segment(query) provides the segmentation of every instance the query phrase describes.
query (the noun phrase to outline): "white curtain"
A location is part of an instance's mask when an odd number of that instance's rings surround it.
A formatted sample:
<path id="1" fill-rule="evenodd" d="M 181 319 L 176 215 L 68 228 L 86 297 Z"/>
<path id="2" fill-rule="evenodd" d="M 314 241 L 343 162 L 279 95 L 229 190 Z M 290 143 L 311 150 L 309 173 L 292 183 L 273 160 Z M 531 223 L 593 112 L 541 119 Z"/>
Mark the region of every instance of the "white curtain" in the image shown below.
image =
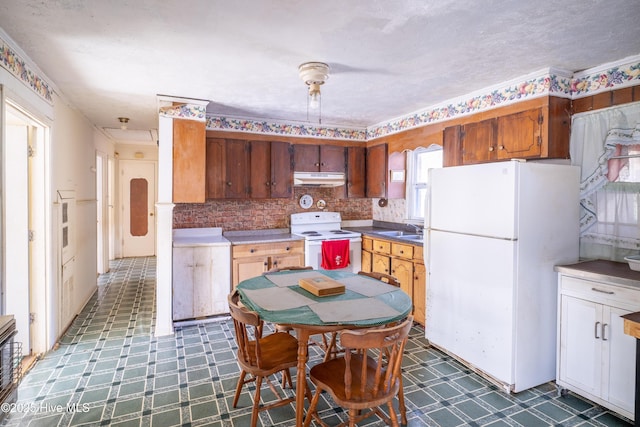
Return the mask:
<path id="1" fill-rule="evenodd" d="M 581 180 L 580 257 L 585 258 L 596 258 L 622 261 L 625 255 L 637 254 L 640 249 L 640 225 L 638 219 L 640 207 L 640 178 L 628 175 L 636 169 L 640 168 L 632 163 L 638 161 L 633 158 L 634 151 L 640 143 L 640 103 L 633 103 L 622 106 L 578 114 L 573 117 L 570 145 L 572 164 L 581 166 Z"/>

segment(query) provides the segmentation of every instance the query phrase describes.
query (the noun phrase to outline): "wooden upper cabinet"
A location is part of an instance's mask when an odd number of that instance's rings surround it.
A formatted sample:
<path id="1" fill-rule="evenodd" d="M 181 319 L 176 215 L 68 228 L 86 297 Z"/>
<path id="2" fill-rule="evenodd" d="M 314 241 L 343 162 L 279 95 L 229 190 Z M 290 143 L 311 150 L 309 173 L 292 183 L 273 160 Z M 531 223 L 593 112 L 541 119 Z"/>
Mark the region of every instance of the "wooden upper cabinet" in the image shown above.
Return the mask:
<path id="1" fill-rule="evenodd" d="M 495 159 L 496 141 L 496 119 L 491 119 L 473 123 L 465 124 L 462 128 L 461 138 L 462 156 L 463 164 L 468 164 L 485 162 L 490 161 Z"/>
<path id="2" fill-rule="evenodd" d="M 570 118 L 570 100 L 550 96 L 546 105 L 488 119 L 445 128 L 443 133 L 444 165 L 451 166 L 514 159 L 569 158 Z"/>
<path id="3" fill-rule="evenodd" d="M 290 143 L 275 141 L 251 141 L 250 198 L 287 198 L 292 196 L 292 153 Z"/>
<path id="4" fill-rule="evenodd" d="M 366 197 L 371 198 L 382 198 L 387 197 L 387 193 L 386 184 L 388 171 L 387 162 L 387 144 L 382 144 L 367 148 L 366 159 Z"/>
<path id="5" fill-rule="evenodd" d="M 225 198 L 226 184 L 226 143 L 225 139 L 215 138 L 206 138 L 206 179 L 207 199 L 220 199 Z"/>
<path id="6" fill-rule="evenodd" d="M 228 139 L 225 144 L 226 158 L 226 179 L 225 198 L 233 199 L 242 198 L 247 198 L 249 194 L 249 173 L 250 159 L 249 142 L 244 140 L 232 140 Z"/>
<path id="7" fill-rule="evenodd" d="M 542 153 L 542 131 L 543 117 L 541 108 L 530 110 L 497 118 L 497 159 L 502 160 L 506 159 L 519 158 L 539 157 Z"/>
<path id="8" fill-rule="evenodd" d="M 443 132 L 443 166 L 445 167 L 462 165 L 461 129 L 462 125 L 456 125 L 445 128 Z"/>
<path id="9" fill-rule="evenodd" d="M 288 198 L 293 196 L 293 180 L 292 176 L 293 168 L 293 150 L 291 144 L 285 142 L 273 141 L 271 144 L 271 177 L 272 179 L 270 188 L 272 198 Z"/>
<path id="10" fill-rule="evenodd" d="M 330 145 L 320 145 L 296 144 L 294 147 L 294 157 L 295 171 L 302 172 L 345 172 L 346 166 L 346 154 L 345 147 Z"/>
<path id="11" fill-rule="evenodd" d="M 351 198 L 364 198 L 366 194 L 365 191 L 365 177 L 366 173 L 365 160 L 366 156 L 365 147 L 356 147 L 352 146 L 347 148 L 347 172 L 345 190 L 346 197 Z"/>
<path id="12" fill-rule="evenodd" d="M 269 198 L 271 194 L 271 142 L 267 141 L 251 141 L 251 166 L 249 171 L 250 179 L 250 194 L 251 198 Z"/>
<path id="13" fill-rule="evenodd" d="M 206 194 L 206 122 L 180 119 L 173 119 L 173 203 L 204 203 Z"/>

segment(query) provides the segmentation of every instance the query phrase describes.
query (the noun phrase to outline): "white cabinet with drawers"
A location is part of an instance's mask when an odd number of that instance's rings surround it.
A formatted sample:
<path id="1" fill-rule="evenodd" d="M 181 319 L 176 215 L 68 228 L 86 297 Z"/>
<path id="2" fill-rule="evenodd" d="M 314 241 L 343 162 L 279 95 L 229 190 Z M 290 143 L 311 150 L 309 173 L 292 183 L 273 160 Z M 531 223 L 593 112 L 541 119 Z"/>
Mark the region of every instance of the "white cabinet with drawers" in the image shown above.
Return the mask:
<path id="1" fill-rule="evenodd" d="M 633 337 L 624 334 L 622 315 L 640 310 L 640 273 L 632 272 L 626 264 L 598 260 L 556 268 L 559 272 L 557 385 L 563 390 L 568 390 L 585 397 L 626 417 L 633 419 L 635 387 L 635 357 L 636 343 Z M 597 274 L 582 270 L 572 270 L 572 268 L 584 268 L 596 270 Z"/>

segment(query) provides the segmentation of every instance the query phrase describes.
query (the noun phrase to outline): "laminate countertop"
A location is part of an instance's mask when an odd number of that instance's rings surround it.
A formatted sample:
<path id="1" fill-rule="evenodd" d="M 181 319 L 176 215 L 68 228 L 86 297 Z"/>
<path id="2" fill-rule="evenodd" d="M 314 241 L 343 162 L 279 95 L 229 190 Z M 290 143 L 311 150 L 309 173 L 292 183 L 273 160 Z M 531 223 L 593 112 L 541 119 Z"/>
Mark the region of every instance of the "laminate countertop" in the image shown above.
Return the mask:
<path id="1" fill-rule="evenodd" d="M 555 271 L 572 276 L 589 280 L 604 281 L 617 285 L 633 289 L 640 290 L 640 271 L 631 270 L 627 263 L 618 262 L 606 260 L 589 260 L 567 265 L 559 265 L 555 267 Z"/>
<path id="2" fill-rule="evenodd" d="M 275 242 L 296 241 L 304 240 L 304 237 L 293 235 L 290 233 L 289 229 L 266 229 L 264 230 L 232 231 L 224 232 L 224 237 L 230 241 L 233 245 L 248 244 L 271 243 Z"/>

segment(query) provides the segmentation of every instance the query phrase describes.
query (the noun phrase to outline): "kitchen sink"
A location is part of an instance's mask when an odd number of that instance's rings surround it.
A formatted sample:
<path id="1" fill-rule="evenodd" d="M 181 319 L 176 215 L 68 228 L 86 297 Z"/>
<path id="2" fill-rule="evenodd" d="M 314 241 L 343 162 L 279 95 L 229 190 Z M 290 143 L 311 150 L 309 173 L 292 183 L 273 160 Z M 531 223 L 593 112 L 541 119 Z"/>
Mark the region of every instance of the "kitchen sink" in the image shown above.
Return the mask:
<path id="1" fill-rule="evenodd" d="M 420 243 L 424 242 L 424 240 L 423 236 L 419 235 L 406 235 L 402 236 L 399 236 L 400 239 L 416 242 L 420 242 Z"/>
<path id="2" fill-rule="evenodd" d="M 412 237 L 418 237 L 418 235 L 417 234 L 404 231 L 396 230 L 392 230 L 394 231 L 382 231 L 375 233 L 382 235 L 392 237 L 401 237 L 405 238 Z"/>

